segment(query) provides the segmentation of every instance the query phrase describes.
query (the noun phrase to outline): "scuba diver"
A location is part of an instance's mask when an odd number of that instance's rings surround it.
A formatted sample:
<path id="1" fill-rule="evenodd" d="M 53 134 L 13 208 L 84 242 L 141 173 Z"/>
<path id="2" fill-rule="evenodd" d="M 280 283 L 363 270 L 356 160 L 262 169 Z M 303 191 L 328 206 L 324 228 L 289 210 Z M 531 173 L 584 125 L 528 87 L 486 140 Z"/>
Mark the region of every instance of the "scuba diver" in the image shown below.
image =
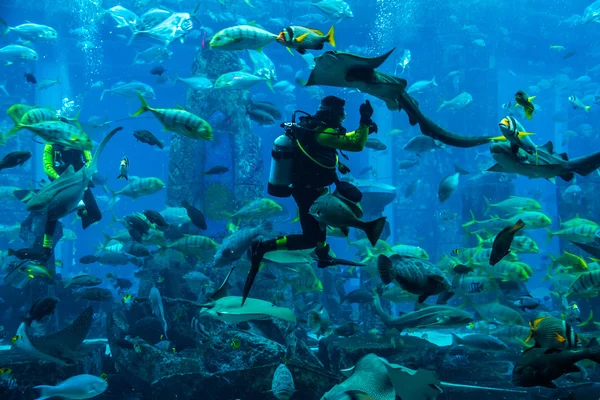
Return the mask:
<path id="1" fill-rule="evenodd" d="M 370 133 L 377 132 L 377 126 L 371 119 L 374 110 L 368 100 L 360 106 L 360 124 L 355 132 L 346 132 L 342 124 L 346 116 L 344 109 L 345 100 L 334 96 L 328 96 L 322 99 L 318 111 L 313 115 L 300 111 L 295 112 L 290 123 L 281 124 L 286 133 L 275 140 L 272 153 L 272 162 L 267 193 L 276 197 L 293 197 L 298 207 L 302 234 L 294 234 L 270 240 L 256 240 L 252 243 L 249 253 L 251 268 L 245 283 L 242 306 L 247 297 L 259 269 L 259 265 L 266 253 L 279 250 L 291 250 L 314 249 L 318 259 L 318 268 L 324 268 L 349 262 L 333 258 L 329 253 L 330 248 L 326 241 L 326 229 L 321 229 L 320 224 L 309 213 L 312 204 L 321 196 L 328 192 L 327 187 L 335 183 L 337 193 L 351 202 L 358 203 L 362 198 L 361 192 L 348 182 L 339 181 L 336 169 L 343 174 L 350 172 L 348 168 L 338 161 L 338 151 L 359 152 L 364 148 Z M 295 121 L 297 113 L 307 114 L 299 119 L 299 124 Z"/>
<path id="2" fill-rule="evenodd" d="M 46 144 L 44 148 L 43 159 L 43 164 L 44 170 L 50 181 L 55 181 L 71 164 L 76 172 L 90 163 L 92 159 L 91 151 L 85 150 L 84 151 L 66 148 L 59 144 Z M 102 215 L 95 199 L 89 187 L 88 189 L 84 193 L 82 201 L 78 204 L 77 213 L 81 218 L 82 222 L 82 228 L 85 229 L 94 223 L 101 220 Z M 51 254 L 53 245 L 53 237 L 58 220 L 48 216 L 45 227 L 43 241 L 43 252 L 48 256 Z M 93 188 L 93 183 L 89 186 Z"/>

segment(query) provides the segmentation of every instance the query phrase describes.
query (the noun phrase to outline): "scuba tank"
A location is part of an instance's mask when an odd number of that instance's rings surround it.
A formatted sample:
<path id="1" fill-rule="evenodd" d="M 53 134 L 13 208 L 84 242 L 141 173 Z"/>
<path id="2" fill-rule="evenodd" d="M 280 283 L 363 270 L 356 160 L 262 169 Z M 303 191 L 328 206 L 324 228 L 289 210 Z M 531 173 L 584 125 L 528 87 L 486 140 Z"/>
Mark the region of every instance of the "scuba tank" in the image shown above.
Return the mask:
<path id="1" fill-rule="evenodd" d="M 292 114 L 292 122 L 282 123 L 281 126 L 285 130 L 284 134 L 280 136 L 274 141 L 271 154 L 271 163 L 267 190 L 269 195 L 282 198 L 290 197 L 292 193 L 292 187 L 294 172 L 294 160 L 299 149 L 299 145 L 294 134 L 295 130 L 300 129 L 311 131 L 313 129 L 308 129 L 296 124 L 296 114 L 301 113 L 310 117 L 310 114 L 297 110 Z M 350 172 L 349 168 L 343 164 L 336 161 L 336 168 L 343 174 Z M 341 134 L 345 134 L 345 130 Z M 305 153 L 309 158 L 311 157 Z M 348 157 L 343 155 L 346 159 Z"/>
<path id="2" fill-rule="evenodd" d="M 292 116 L 292 122 L 284 123 L 280 125 L 284 129 L 285 133 L 274 140 L 271 155 L 272 156 L 267 191 L 269 195 L 282 198 L 290 197 L 292 193 L 292 185 L 294 169 L 294 160 L 297 150 L 296 139 L 293 133 L 300 126 L 296 124 L 296 115 L 298 112 L 310 115 L 302 111 L 295 111 Z"/>
<path id="3" fill-rule="evenodd" d="M 294 140 L 287 132 L 280 136 L 273 143 L 270 171 L 268 182 L 268 194 L 275 197 L 289 197 L 292 193 L 292 183 L 294 159 L 296 152 L 296 145 Z"/>

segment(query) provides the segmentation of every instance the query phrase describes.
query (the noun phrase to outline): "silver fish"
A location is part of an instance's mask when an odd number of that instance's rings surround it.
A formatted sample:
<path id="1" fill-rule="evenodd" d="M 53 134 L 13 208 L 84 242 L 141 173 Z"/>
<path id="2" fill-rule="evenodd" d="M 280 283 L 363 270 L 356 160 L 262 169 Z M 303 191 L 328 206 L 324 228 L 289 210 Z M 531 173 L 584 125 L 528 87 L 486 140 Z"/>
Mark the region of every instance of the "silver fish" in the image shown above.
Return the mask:
<path id="1" fill-rule="evenodd" d="M 406 92 L 409 94 L 416 93 L 421 93 L 431 88 L 431 87 L 438 86 L 437 81 L 436 83 L 435 77 L 430 81 L 424 81 L 426 80 L 416 82 L 407 88 Z"/>
<path id="2" fill-rule="evenodd" d="M 422 153 L 436 150 L 445 148 L 445 145 L 427 136 L 419 135 L 409 140 L 403 148 L 405 150 L 413 153 L 419 155 Z"/>
<path id="3" fill-rule="evenodd" d="M 185 35 L 192 30 L 193 26 L 192 18 L 189 13 L 172 13 L 169 17 L 159 24 L 152 28 L 147 30 L 133 30 L 133 34 L 129 41 L 129 45 L 136 38 L 140 36 L 148 37 L 163 42 L 167 46 L 174 41 L 178 39 L 182 42 Z"/>
<path id="4" fill-rule="evenodd" d="M 48 26 L 31 23 L 22 24 L 15 27 L 10 27 L 0 18 L 0 36 L 4 36 L 10 32 L 15 32 L 23 39 L 33 42 L 38 41 L 47 41 L 57 39 L 58 35 L 55 29 Z"/>
<path id="5" fill-rule="evenodd" d="M 332 20 L 341 21 L 349 18 L 353 18 L 353 14 L 349 5 L 345 1 L 341 0 L 323 0 L 316 3 L 311 4 L 320 10 Z"/>
<path id="6" fill-rule="evenodd" d="M 372 245 L 375 246 L 384 228 L 386 219 L 385 217 L 380 218 L 367 222 L 361 220 L 362 214 L 359 216 L 355 213 L 360 209 L 355 205 L 350 205 L 344 200 L 337 196 L 328 194 L 320 197 L 313 203 L 309 211 L 310 215 L 314 217 L 319 223 L 322 229 L 326 229 L 327 226 L 341 228 L 347 231 L 350 226 L 364 231 Z"/>
<path id="7" fill-rule="evenodd" d="M 0 49 L 0 59 L 4 60 L 6 61 L 5 66 L 11 65 L 15 63 L 22 63 L 28 61 L 37 61 L 39 57 L 37 53 L 33 50 L 27 47 L 18 45 L 8 45 Z"/>
<path id="8" fill-rule="evenodd" d="M 137 53 L 134 59 L 134 65 L 151 64 L 161 64 L 166 60 L 170 59 L 173 54 L 173 52 L 169 50 L 165 47 L 160 45 L 156 45 L 151 47 L 146 50 Z"/>
<path id="9" fill-rule="evenodd" d="M 447 101 L 443 101 L 439 108 L 438 107 L 438 112 L 445 109 L 457 110 L 461 110 L 465 109 L 471 105 L 473 101 L 473 98 L 471 94 L 467 92 L 462 92 L 451 100 Z"/>
<path id="10" fill-rule="evenodd" d="M 153 88 L 148 85 L 135 80 L 127 83 L 125 82 L 118 82 L 111 87 L 111 89 L 107 89 L 103 90 L 100 100 L 102 101 L 105 94 L 108 93 L 114 93 L 122 96 L 126 98 L 132 98 L 130 99 L 138 98 L 138 91 L 145 98 L 149 98 L 153 99 L 156 97 Z"/>
<path id="11" fill-rule="evenodd" d="M 155 287 L 153 287 L 150 292 L 149 299 L 153 314 L 159 319 L 163 327 L 164 335 L 168 340 L 167 332 L 168 326 L 167 328 L 167 323 L 165 319 L 163 306 L 161 296 L 159 290 Z"/>
<path id="12" fill-rule="evenodd" d="M 115 6 L 105 11 L 117 22 L 117 28 L 128 27 L 132 30 L 136 25 L 139 18 L 135 13 L 121 6 Z"/>
<path id="13" fill-rule="evenodd" d="M 455 165 L 455 173 L 451 175 L 447 176 L 440 182 L 438 190 L 438 200 L 442 203 L 449 199 L 456 190 L 458 186 L 459 180 L 460 175 L 469 173 L 465 171 Z"/>
<path id="14" fill-rule="evenodd" d="M 267 233 L 272 229 L 272 225 L 270 221 L 265 221 L 260 226 L 252 228 L 243 228 L 233 233 L 223 240 L 216 253 L 214 259 L 214 266 L 217 267 L 231 264 L 241 258 L 249 247 L 254 239 L 260 235 Z"/>
<path id="15" fill-rule="evenodd" d="M 254 75 L 263 77 L 269 80 L 277 81 L 277 75 L 275 69 L 275 65 L 271 59 L 263 52 L 259 52 L 254 50 L 247 50 L 249 56 L 254 66 Z"/>

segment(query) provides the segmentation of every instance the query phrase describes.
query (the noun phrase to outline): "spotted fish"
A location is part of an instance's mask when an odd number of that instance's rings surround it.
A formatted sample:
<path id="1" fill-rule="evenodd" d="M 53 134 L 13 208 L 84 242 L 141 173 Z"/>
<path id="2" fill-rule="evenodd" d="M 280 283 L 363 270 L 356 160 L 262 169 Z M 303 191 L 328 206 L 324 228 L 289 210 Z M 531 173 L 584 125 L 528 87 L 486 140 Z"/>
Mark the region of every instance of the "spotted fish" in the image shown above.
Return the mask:
<path id="1" fill-rule="evenodd" d="M 279 400 L 289 400 L 293 395 L 295 391 L 295 387 L 292 375 L 288 368 L 284 364 L 280 364 L 276 370 L 273 377 L 272 386 L 272 391 L 275 397 Z"/>
<path id="2" fill-rule="evenodd" d="M 386 285 L 396 280 L 403 289 L 413 294 L 419 295 L 418 302 L 423 303 L 430 296 L 445 293 L 450 296 L 451 283 L 442 271 L 434 265 L 425 260 L 397 255 L 393 255 L 389 257 L 380 254 L 377 261 L 377 267 L 381 279 Z M 445 297 L 447 301 L 450 297 Z"/>

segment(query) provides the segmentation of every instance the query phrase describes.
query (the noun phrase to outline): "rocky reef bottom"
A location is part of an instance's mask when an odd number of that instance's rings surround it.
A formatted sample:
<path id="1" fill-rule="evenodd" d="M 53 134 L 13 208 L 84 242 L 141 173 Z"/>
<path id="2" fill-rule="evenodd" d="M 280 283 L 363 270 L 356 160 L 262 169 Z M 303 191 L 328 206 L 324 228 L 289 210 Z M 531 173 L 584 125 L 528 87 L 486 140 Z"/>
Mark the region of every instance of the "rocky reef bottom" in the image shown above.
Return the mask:
<path id="1" fill-rule="evenodd" d="M 165 314 L 177 319 L 168 321 L 168 339 L 164 334 L 161 323 L 153 316 L 148 300 L 138 298 L 130 310 L 114 310 L 107 318 L 107 341 L 91 343 L 87 341 L 80 349 L 80 362 L 74 366 L 63 366 L 35 359 L 17 350 L 0 351 L 0 368 L 11 368 L 16 384 L 13 388 L 6 382 L 0 383 L 0 400 L 33 399 L 37 397 L 36 385 L 54 385 L 71 376 L 86 373 L 98 376 L 105 373 L 109 384 L 108 390 L 97 399 L 151 399 L 260 400 L 275 398 L 271 391 L 274 372 L 281 363 L 285 364 L 293 376 L 295 387 L 293 399 L 318 400 L 332 388 L 347 378 L 340 370 L 352 367 L 366 355 L 373 354 L 406 368 L 432 370 L 442 383 L 443 392 L 438 399 L 479 399 L 498 400 L 554 399 L 567 398 L 572 391 L 577 399 L 600 398 L 600 386 L 593 383 L 597 378 L 592 371 L 587 382 L 557 382 L 568 387 L 556 390 L 515 388 L 511 382 L 511 366 L 520 358 L 520 351 L 486 352 L 451 346 L 438 346 L 420 337 L 411 335 L 363 333 L 347 338 L 331 335 L 320 340 L 316 349 L 309 348 L 299 330 L 277 319 L 232 324 L 209 318 L 198 318 L 198 304 L 185 300 L 163 298 Z"/>

